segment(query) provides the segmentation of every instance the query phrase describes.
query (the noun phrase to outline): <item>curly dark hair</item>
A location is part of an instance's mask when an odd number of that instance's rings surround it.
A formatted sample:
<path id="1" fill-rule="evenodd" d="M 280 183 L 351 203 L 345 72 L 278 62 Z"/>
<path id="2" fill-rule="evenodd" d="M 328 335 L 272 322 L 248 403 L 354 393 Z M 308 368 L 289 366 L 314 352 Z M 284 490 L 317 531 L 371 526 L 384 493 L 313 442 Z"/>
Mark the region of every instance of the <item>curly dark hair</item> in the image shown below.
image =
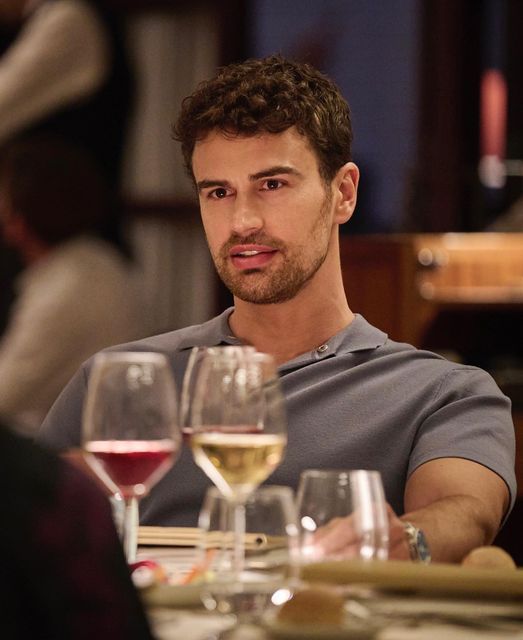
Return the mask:
<path id="1" fill-rule="evenodd" d="M 193 179 L 192 156 L 196 142 L 203 139 L 214 128 L 232 135 L 253 135 L 260 132 L 279 133 L 293 126 L 308 140 L 318 159 L 320 175 L 327 182 L 332 179 L 340 167 L 351 159 L 352 131 L 349 106 L 334 83 L 328 78 L 309 64 L 290 61 L 279 55 L 275 55 L 262 59 L 250 59 L 244 62 L 223 67 L 215 78 L 201 83 L 193 94 L 184 99 L 179 117 L 173 129 L 173 137 L 180 142 L 187 171 Z"/>

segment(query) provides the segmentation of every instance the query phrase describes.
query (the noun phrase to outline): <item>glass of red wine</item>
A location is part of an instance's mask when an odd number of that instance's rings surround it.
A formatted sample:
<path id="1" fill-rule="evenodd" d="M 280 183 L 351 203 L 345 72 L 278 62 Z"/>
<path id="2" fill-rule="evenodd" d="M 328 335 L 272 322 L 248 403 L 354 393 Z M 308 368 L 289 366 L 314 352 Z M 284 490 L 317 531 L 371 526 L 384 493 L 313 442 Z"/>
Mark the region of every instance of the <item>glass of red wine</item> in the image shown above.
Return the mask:
<path id="1" fill-rule="evenodd" d="M 123 545 L 128 562 L 134 562 L 136 554 L 136 518 L 138 502 L 167 471 L 177 458 L 181 445 L 181 433 L 178 426 L 175 382 L 167 358 L 159 353 L 127 352 L 108 352 L 95 355 L 89 381 L 83 416 L 83 449 L 88 463 L 114 494 L 122 500 L 125 506 L 122 528 Z"/>

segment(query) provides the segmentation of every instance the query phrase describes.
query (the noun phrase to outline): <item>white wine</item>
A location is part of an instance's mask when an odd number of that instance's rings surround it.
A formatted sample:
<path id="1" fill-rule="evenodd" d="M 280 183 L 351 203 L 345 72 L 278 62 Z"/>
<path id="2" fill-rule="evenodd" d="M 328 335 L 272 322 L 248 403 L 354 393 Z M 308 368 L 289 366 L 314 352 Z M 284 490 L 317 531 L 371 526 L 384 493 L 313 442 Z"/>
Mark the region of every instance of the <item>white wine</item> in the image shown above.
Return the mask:
<path id="1" fill-rule="evenodd" d="M 286 444 L 286 437 L 281 434 L 269 434 L 261 433 L 254 428 L 246 429 L 240 432 L 226 432 L 212 431 L 192 434 L 191 445 L 196 462 L 224 494 L 248 493 L 264 481 L 281 462 Z"/>

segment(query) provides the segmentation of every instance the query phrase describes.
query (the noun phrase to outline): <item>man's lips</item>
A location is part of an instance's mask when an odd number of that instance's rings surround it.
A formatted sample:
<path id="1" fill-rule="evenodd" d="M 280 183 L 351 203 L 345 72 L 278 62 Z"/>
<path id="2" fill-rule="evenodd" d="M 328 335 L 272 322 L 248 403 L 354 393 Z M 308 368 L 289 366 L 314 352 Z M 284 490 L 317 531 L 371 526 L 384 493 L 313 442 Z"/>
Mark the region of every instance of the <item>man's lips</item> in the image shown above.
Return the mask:
<path id="1" fill-rule="evenodd" d="M 232 263 L 237 269 L 244 270 L 261 268 L 270 262 L 278 250 L 276 248 L 266 245 L 247 244 L 243 245 L 235 245 L 230 249 L 229 253 Z"/>

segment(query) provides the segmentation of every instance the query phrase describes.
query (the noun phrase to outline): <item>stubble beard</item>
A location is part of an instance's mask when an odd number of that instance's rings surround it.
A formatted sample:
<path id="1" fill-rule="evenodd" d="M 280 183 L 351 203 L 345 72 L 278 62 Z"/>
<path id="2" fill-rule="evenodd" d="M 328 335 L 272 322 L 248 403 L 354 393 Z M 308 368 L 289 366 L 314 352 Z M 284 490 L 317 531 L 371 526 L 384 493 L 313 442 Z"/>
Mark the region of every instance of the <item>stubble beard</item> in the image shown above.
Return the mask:
<path id="1" fill-rule="evenodd" d="M 324 245 L 306 262 L 303 257 L 307 255 L 306 247 L 300 245 L 290 248 L 285 243 L 261 234 L 257 234 L 242 238 L 233 234 L 220 249 L 218 255 L 214 256 L 215 267 L 221 280 L 236 298 L 254 304 L 278 304 L 293 299 L 313 277 L 325 261 L 328 253 L 330 238 L 327 227 L 329 223 L 329 213 L 331 202 L 330 193 L 327 191 L 317 219 L 311 231 L 311 242 L 314 243 L 316 235 L 327 238 Z M 265 270 L 257 269 L 235 272 L 230 265 L 229 249 L 236 244 L 265 244 L 278 250 L 283 262 L 278 268 Z"/>

